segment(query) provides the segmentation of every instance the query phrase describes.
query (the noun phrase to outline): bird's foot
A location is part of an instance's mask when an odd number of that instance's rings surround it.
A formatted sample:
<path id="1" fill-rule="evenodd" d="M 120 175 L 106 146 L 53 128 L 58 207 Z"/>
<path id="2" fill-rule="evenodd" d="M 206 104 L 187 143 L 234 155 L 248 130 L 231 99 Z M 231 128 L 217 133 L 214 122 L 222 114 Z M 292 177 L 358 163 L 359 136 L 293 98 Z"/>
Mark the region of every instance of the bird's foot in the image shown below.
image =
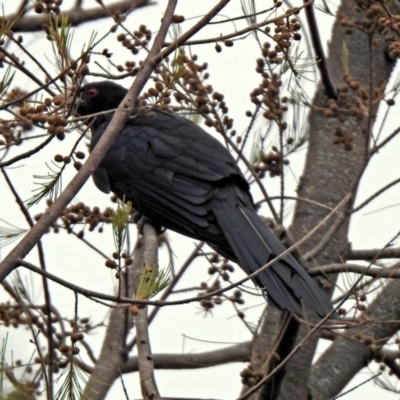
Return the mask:
<path id="1" fill-rule="evenodd" d="M 135 223 L 136 223 L 138 230 L 140 234 L 143 234 L 143 228 L 145 223 L 148 223 L 152 225 L 156 231 L 157 235 L 159 235 L 163 234 L 166 230 L 163 226 L 157 223 L 156 223 L 142 214 L 140 213 L 136 213 L 133 218 Z"/>

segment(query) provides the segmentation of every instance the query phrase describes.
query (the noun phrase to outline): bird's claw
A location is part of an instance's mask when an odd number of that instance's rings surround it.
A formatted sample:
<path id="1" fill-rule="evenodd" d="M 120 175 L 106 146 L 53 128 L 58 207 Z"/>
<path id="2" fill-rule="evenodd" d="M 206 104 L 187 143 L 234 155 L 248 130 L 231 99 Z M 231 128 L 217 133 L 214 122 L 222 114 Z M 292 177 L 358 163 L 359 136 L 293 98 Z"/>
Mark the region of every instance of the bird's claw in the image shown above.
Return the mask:
<path id="1" fill-rule="evenodd" d="M 156 231 L 157 235 L 160 235 L 164 233 L 166 229 L 161 225 L 156 223 L 140 213 L 136 213 L 133 219 L 137 226 L 138 230 L 141 235 L 143 234 L 143 228 L 146 222 L 152 225 Z"/>

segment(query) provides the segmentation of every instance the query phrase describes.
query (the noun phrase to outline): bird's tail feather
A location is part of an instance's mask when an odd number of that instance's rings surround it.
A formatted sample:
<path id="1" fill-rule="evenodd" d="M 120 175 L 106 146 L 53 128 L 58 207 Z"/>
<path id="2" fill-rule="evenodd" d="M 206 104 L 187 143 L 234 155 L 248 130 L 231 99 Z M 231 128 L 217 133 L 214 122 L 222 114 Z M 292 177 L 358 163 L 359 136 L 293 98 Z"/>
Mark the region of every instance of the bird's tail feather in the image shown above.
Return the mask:
<path id="1" fill-rule="evenodd" d="M 283 252 L 285 248 L 268 227 L 263 222 L 254 210 L 240 204 L 240 201 L 231 201 L 233 197 L 221 201 L 215 200 L 213 209 L 219 225 L 222 229 L 227 240 L 241 267 L 248 273 L 255 272 L 272 259 Z M 259 274 L 255 279 L 258 286 L 266 289 L 269 302 L 281 309 L 299 314 L 303 313 L 305 306 L 314 311 L 320 316 L 324 316 L 331 311 L 332 306 L 327 296 L 291 254 L 289 254 Z"/>

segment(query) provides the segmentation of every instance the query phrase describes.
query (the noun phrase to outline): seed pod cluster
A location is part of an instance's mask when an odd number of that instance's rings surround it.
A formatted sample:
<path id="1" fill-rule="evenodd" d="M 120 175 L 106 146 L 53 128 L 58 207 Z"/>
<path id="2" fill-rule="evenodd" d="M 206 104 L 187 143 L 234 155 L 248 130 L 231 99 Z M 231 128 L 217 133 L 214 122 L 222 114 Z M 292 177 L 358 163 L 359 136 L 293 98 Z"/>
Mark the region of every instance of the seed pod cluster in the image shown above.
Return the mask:
<path id="1" fill-rule="evenodd" d="M 24 125 L 28 125 L 30 126 L 35 125 L 43 128 L 47 128 L 47 132 L 56 136 L 60 140 L 64 140 L 66 129 L 68 122 L 64 115 L 64 108 L 66 105 L 66 99 L 65 95 L 56 95 L 53 99 L 47 98 L 43 102 L 35 106 L 31 106 L 25 105 L 20 108 L 18 112 L 22 118 L 17 122 L 23 121 Z"/>
<path id="2" fill-rule="evenodd" d="M 232 137 L 237 134 L 233 129 L 233 119 L 228 116 L 228 108 L 224 99 L 224 95 L 218 92 L 214 91 L 213 87 L 205 82 L 210 77 L 207 71 L 208 63 L 199 64 L 197 55 L 186 56 L 183 52 L 180 57 L 175 58 L 168 69 L 163 66 L 159 66 L 155 71 L 158 77 L 162 77 L 162 83 L 167 89 L 172 87 L 176 88 L 175 82 L 179 79 L 180 85 L 183 89 L 177 90 L 172 94 L 180 106 L 176 108 L 193 112 L 193 108 L 199 113 L 205 117 L 205 124 L 210 127 L 214 127 L 216 131 L 226 134 Z M 158 100 L 161 105 L 166 104 L 171 107 L 168 93 L 168 99 L 164 94 L 164 101 L 162 97 Z M 236 143 L 240 143 L 240 137 L 236 135 Z M 149 93 L 156 95 L 154 89 Z M 166 91 L 162 92 L 156 87 L 161 95 Z"/>
<path id="3" fill-rule="evenodd" d="M 260 162 L 254 166 L 255 171 L 259 174 L 260 177 L 264 177 L 266 171 L 270 172 L 269 173 L 270 177 L 281 176 L 282 172 L 283 165 L 288 165 L 290 160 L 285 159 L 280 151 L 273 145 L 272 151 L 260 155 Z"/>
<path id="4" fill-rule="evenodd" d="M 284 114 L 288 109 L 287 105 L 282 100 L 280 94 L 282 83 L 282 81 L 277 73 L 273 73 L 271 76 L 265 72 L 260 73 L 262 74 L 263 78 L 259 86 L 250 93 L 250 97 L 252 102 L 257 105 L 261 105 L 264 110 L 263 117 L 269 120 L 277 122 L 282 130 L 287 129 L 287 123 L 283 120 Z M 258 59 L 257 62 L 259 66 L 264 62 L 262 59 Z"/>
<path id="5" fill-rule="evenodd" d="M 223 303 L 223 298 L 221 294 L 217 294 L 209 298 L 200 300 L 200 306 L 207 312 L 211 310 L 215 305 L 219 305 Z M 199 286 L 203 289 L 202 290 L 198 295 L 199 296 L 203 296 L 205 295 L 213 292 L 220 289 L 221 287 L 220 281 L 218 279 L 213 282 L 213 284 L 209 286 L 206 282 L 202 282 Z"/>
<path id="6" fill-rule="evenodd" d="M 53 13 L 57 15 L 61 13 L 60 7 L 62 3 L 62 0 L 37 0 L 34 4 L 34 8 L 35 13 L 40 14 L 51 14 Z"/>
<path id="7" fill-rule="evenodd" d="M 244 385 L 251 387 L 255 385 L 264 377 L 264 373 L 261 371 L 254 370 L 253 366 L 250 363 L 246 368 L 242 370 L 240 374 L 242 383 Z"/>
<path id="8" fill-rule="evenodd" d="M 141 49 L 147 48 L 148 43 L 151 39 L 152 33 L 146 26 L 142 24 L 139 28 L 131 33 L 127 34 L 128 33 L 122 33 L 118 34 L 117 39 L 122 45 L 124 47 L 131 51 L 131 53 L 135 55 L 138 54 Z M 125 71 L 125 69 L 121 64 L 116 68 L 121 72 Z"/>
<path id="9" fill-rule="evenodd" d="M 79 225 L 80 229 L 78 233 L 77 232 L 78 237 L 83 237 L 82 229 L 86 229 L 89 231 L 93 231 L 97 228 L 99 232 L 103 232 L 103 224 L 110 224 L 110 218 L 113 212 L 112 208 L 108 207 L 102 211 L 96 206 L 92 208 L 80 201 L 79 203 L 68 206 L 63 212 L 57 223 L 53 224 L 52 228 L 54 233 L 58 233 L 60 228 L 65 229 L 69 234 L 76 231 L 75 227 Z M 39 220 L 42 214 L 39 214 L 34 217 L 35 221 Z M 48 207 L 52 204 L 52 200 L 47 200 Z"/>
<path id="10" fill-rule="evenodd" d="M 24 119 L 17 119 L 12 121 L 2 121 L 1 124 L 0 135 L 3 139 L 0 139 L 0 146 L 8 147 L 14 145 L 19 145 L 23 142 L 23 138 L 24 134 L 32 129 L 32 124 L 30 120 Z"/>
<path id="11" fill-rule="evenodd" d="M 150 88 L 142 94 L 140 98 L 142 102 L 139 107 L 142 107 L 141 112 L 146 112 L 146 108 L 150 105 L 155 108 L 170 112 L 174 112 L 173 108 L 170 106 L 171 102 L 171 90 L 166 89 L 163 83 L 160 78 L 154 77 L 155 86 Z"/>

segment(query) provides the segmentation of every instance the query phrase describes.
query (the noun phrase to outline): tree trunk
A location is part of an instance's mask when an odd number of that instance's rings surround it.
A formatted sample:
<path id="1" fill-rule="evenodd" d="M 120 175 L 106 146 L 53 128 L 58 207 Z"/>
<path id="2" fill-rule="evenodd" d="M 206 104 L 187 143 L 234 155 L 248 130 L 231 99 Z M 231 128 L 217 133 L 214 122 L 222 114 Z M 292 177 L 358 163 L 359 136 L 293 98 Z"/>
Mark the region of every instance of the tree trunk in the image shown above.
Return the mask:
<path id="1" fill-rule="evenodd" d="M 335 207 L 347 194 L 352 193 L 352 198 L 345 208 L 350 209 L 354 201 L 361 175 L 364 169 L 369 143 L 369 129 L 373 124 L 379 103 L 374 101 L 362 116 L 337 115 L 329 118 L 320 110 L 329 106 L 324 87 L 320 85 L 313 102 L 309 117 L 309 143 L 305 169 L 298 188 L 298 197 L 305 198 L 329 207 Z M 336 88 L 345 86 L 344 74 L 346 66 L 352 79 L 359 83 L 369 92 L 370 87 L 384 89 L 395 64 L 387 55 L 387 43 L 382 36 L 374 35 L 374 44 L 370 46 L 371 39 L 366 33 L 356 30 L 350 35 L 346 35 L 345 28 L 336 21 L 329 47 L 328 67 L 330 78 Z M 261 396 L 262 399 L 303 400 L 310 399 L 308 384 L 311 366 L 319 335 L 315 336 L 292 358 L 278 382 Z M 337 262 L 346 254 L 348 247 L 348 231 L 350 220 L 349 214 L 340 225 L 321 252 L 309 263 L 310 267 Z M 291 232 L 296 240 L 304 236 L 328 214 L 329 210 L 307 202 L 298 202 L 296 208 Z M 321 240 L 337 218 L 333 217 L 329 222 L 305 243 L 300 249 L 303 254 L 313 249 Z M 364 14 L 355 10 L 356 1 L 343 1 L 338 12 L 353 21 L 362 19 Z M 354 134 L 350 152 L 342 143 L 334 144 L 333 139 L 337 125 Z M 302 324 L 294 344 L 299 342 L 310 328 Z M 333 277 L 331 283 L 324 279 L 323 286 L 330 294 L 334 287 Z M 348 65 L 342 62 L 344 45 L 348 51 Z M 355 103 L 355 95 L 349 88 L 347 93 L 351 95 L 350 106 Z M 273 321 L 266 321 L 265 326 L 272 325 Z M 339 108 L 346 107 L 338 101 Z M 270 343 L 266 348 L 272 348 Z M 331 393 L 328 397 L 335 395 Z"/>

